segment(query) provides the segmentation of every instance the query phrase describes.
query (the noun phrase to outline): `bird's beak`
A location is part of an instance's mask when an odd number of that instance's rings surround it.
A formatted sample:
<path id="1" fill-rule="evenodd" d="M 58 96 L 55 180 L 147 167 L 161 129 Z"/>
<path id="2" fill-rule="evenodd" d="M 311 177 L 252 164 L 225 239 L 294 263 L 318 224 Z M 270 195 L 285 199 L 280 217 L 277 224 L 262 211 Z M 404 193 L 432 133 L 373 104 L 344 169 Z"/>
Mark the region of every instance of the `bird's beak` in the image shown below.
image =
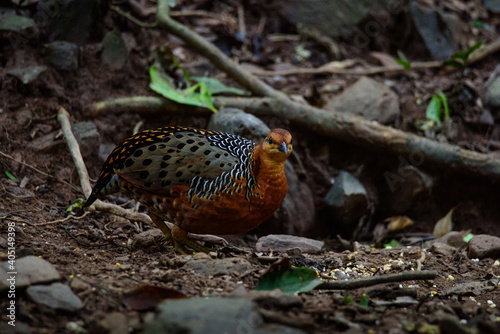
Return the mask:
<path id="1" fill-rule="evenodd" d="M 277 148 L 278 150 L 282 152 L 286 155 L 287 155 L 288 151 L 288 147 L 286 143 L 285 142 L 281 142 L 283 143 L 278 147 Z"/>

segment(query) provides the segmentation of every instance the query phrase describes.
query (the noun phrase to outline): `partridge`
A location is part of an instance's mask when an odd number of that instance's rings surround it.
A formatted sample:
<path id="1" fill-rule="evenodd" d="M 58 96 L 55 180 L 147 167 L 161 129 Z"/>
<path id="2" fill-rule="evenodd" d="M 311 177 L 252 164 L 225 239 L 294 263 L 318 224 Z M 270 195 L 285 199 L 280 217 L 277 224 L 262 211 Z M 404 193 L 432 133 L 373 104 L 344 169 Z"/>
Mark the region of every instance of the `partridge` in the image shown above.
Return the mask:
<path id="1" fill-rule="evenodd" d="M 248 139 L 232 134 L 193 128 L 170 126 L 141 132 L 126 139 L 115 148 L 107 159 L 91 194 L 83 207 L 88 207 L 99 197 L 121 191 L 145 205 L 152 220 L 163 232 L 168 239 L 173 239 L 176 248 L 182 250 L 186 246 L 196 251 L 207 251 L 204 247 L 188 239 L 187 233 L 224 235 L 245 233 L 258 226 L 278 209 L 285 197 L 288 187 L 284 168 L 286 160 L 292 152 L 292 138 L 290 133 L 283 129 L 273 129 L 261 144 L 257 145 Z M 174 224 L 171 231 L 164 221 L 168 221 Z"/>

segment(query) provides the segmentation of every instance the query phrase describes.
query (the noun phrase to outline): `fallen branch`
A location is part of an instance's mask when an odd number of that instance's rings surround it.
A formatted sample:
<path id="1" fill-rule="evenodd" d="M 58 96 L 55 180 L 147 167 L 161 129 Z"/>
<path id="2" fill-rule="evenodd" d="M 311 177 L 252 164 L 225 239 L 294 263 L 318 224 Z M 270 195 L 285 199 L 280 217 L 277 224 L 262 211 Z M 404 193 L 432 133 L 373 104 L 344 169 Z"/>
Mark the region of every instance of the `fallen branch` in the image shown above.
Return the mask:
<path id="1" fill-rule="evenodd" d="M 220 108 L 227 106 L 239 108 L 258 116 L 266 116 L 275 115 L 316 132 L 372 151 L 377 150 L 385 154 L 389 153 L 395 156 L 401 156 L 406 159 L 419 153 L 423 157 L 421 162 L 423 166 L 439 168 L 457 172 L 500 180 L 500 160 L 491 155 L 470 151 L 451 144 L 441 143 L 413 134 L 382 125 L 376 122 L 366 120 L 350 114 L 344 114 L 323 110 L 306 105 L 278 98 L 272 98 L 214 97 L 214 107 Z M 210 110 L 182 105 L 160 97 L 136 96 L 138 97 L 122 98 L 96 103 L 90 107 L 89 113 L 93 115 L 108 112 L 120 112 L 134 110 L 147 114 L 164 113 L 164 112 L 185 113 L 191 111 L 196 114 L 211 115 Z"/>
<path id="2" fill-rule="evenodd" d="M 399 282 L 413 280 L 426 280 L 433 279 L 437 276 L 437 272 L 432 270 L 425 270 L 423 271 L 409 271 L 398 273 L 371 277 L 365 278 L 348 280 L 340 281 L 335 281 L 325 282 L 316 287 L 315 289 L 343 290 L 348 289 L 354 289 L 371 286 L 379 284 L 389 283 L 394 282 Z"/>

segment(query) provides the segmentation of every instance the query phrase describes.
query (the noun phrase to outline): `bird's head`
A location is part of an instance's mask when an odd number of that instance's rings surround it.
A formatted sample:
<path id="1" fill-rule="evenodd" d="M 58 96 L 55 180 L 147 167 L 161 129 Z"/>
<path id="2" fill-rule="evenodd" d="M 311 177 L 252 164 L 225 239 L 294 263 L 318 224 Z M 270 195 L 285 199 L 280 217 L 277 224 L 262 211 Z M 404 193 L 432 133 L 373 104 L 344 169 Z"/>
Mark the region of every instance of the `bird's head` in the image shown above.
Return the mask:
<path id="1" fill-rule="evenodd" d="M 278 128 L 271 131 L 267 136 L 262 145 L 262 152 L 266 159 L 273 161 L 276 163 L 283 163 L 288 158 L 292 151 L 292 137 L 290 133 L 286 130 Z"/>

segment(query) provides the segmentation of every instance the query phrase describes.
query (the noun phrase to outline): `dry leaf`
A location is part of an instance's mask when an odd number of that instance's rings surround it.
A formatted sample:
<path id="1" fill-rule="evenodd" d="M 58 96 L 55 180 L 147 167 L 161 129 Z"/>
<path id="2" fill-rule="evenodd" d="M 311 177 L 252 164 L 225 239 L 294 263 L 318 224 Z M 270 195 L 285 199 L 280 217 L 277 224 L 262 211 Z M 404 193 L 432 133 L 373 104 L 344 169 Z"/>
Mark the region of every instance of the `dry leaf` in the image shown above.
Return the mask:
<path id="1" fill-rule="evenodd" d="M 436 238 L 442 237 L 443 236 L 452 230 L 452 216 L 455 209 L 456 208 L 452 208 L 447 214 L 447 215 L 442 218 L 436 223 L 434 227 L 433 234 Z"/>

